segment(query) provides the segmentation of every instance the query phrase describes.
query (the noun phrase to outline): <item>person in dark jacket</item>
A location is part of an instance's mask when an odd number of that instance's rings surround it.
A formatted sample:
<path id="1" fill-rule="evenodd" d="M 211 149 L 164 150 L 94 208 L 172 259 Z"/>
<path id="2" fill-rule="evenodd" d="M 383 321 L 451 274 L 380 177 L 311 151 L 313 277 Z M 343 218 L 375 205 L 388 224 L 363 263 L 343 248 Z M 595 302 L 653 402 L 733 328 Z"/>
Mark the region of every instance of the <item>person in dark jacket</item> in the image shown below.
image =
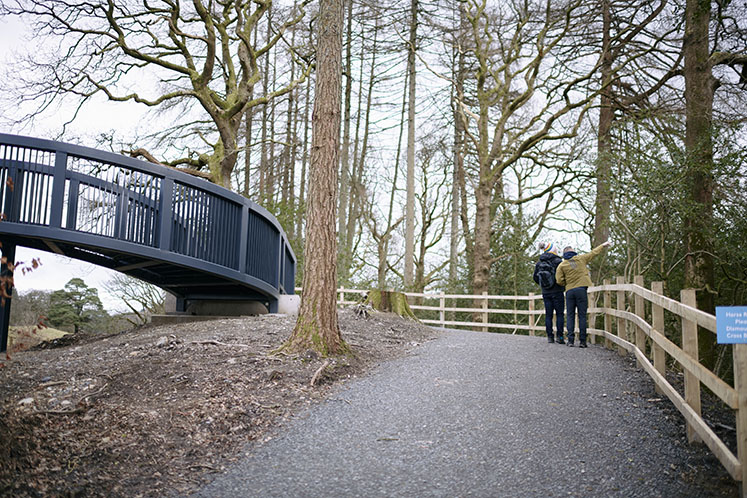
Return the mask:
<path id="1" fill-rule="evenodd" d="M 534 281 L 542 287 L 542 295 L 545 308 L 545 324 L 548 343 L 556 342 L 559 344 L 564 344 L 563 334 L 564 326 L 564 287 L 555 281 L 555 276 L 558 265 L 562 262 L 562 258 L 558 255 L 556 246 L 552 243 L 541 243 L 539 247 L 541 254 L 535 266 L 533 277 Z M 553 313 L 555 314 L 556 320 L 557 333 L 553 335 Z"/>

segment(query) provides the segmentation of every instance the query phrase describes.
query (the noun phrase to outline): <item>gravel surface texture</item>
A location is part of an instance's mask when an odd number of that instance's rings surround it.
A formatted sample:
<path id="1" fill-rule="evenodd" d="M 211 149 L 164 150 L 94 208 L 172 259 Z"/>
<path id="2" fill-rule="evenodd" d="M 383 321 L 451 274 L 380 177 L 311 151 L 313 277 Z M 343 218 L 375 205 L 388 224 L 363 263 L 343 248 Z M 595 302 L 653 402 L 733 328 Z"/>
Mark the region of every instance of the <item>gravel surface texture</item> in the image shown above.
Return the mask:
<path id="1" fill-rule="evenodd" d="M 590 496 L 680 497 L 737 496 L 736 486 L 704 446 L 684 443 L 684 421 L 654 391 L 652 382 L 628 360 L 596 344 L 585 350 L 548 343 L 544 338 L 452 331 L 419 347 L 412 356 L 385 363 L 367 377 L 349 383 L 327 401 L 302 413 L 273 437 L 246 448 L 246 456 L 196 495 L 207 497 L 232 496 L 479 496 Z"/>

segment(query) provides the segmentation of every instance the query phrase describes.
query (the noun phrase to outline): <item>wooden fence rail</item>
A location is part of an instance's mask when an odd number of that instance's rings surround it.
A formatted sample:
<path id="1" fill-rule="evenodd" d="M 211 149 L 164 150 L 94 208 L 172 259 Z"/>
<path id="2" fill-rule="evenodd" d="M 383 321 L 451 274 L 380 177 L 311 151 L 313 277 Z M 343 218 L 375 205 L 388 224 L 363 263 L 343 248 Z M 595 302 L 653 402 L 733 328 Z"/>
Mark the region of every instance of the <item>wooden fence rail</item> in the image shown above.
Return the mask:
<path id="1" fill-rule="evenodd" d="M 605 281 L 603 285 L 589 288 L 589 335 L 591 342 L 596 337 L 603 338 L 606 348 L 616 347 L 620 354 L 634 354 L 638 364 L 653 380 L 659 393 L 667 396 L 686 420 L 689 442 L 704 442 L 733 478 L 741 483 L 747 482 L 747 362 L 747 344 L 733 344 L 734 386 L 724 381 L 700 363 L 698 356 L 698 327 L 716 334 L 716 317 L 696 309 L 694 290 L 683 290 L 679 301 L 663 296 L 663 282 L 652 282 L 650 290 L 643 287 L 643 277 L 636 277 L 633 283 L 625 283 L 624 278 L 618 277 L 615 284 Z M 492 330 L 527 331 L 529 335 L 544 334 L 544 319 L 540 323 L 538 317 L 545 314 L 540 295 L 516 296 L 482 294 L 408 293 L 409 306 L 424 323 L 441 327 L 459 327 L 485 331 Z M 701 417 L 701 384 L 705 386 L 735 412 L 737 436 L 737 456 L 715 433 Z M 684 395 L 677 391 L 666 379 L 667 356 L 684 372 Z M 355 304 L 366 294 L 366 290 L 338 288 L 338 304 L 343 305 Z M 665 312 L 669 312 L 682 324 L 679 337 L 670 329 L 669 337 L 665 332 Z M 603 329 L 596 328 L 597 318 L 602 318 Z M 747 497 L 746 486 L 740 486 L 741 496 Z M 468 302 L 466 307 L 457 306 L 457 301 Z M 680 346 L 668 337 L 679 338 Z M 492 303 L 511 303 L 510 307 Z"/>

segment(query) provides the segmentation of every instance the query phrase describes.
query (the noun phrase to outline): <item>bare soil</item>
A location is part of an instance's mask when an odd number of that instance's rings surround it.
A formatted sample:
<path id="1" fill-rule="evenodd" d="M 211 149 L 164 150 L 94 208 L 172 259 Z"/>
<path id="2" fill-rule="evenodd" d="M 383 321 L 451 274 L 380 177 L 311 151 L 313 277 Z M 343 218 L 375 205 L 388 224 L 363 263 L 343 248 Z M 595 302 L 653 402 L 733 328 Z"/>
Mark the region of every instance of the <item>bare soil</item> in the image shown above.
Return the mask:
<path id="1" fill-rule="evenodd" d="M 381 362 L 405 355 L 415 346 L 440 334 L 436 330 L 392 314 L 373 312 L 365 319 L 350 308 L 339 312 L 342 334 L 355 356 L 327 360 L 310 351 L 296 356 L 272 354 L 289 337 L 296 319 L 278 314 L 141 328 L 113 335 L 81 333 L 43 344 L 0 361 L 0 496 L 157 496 L 189 493 L 239 457 L 249 442 L 271 438 L 275 430 L 296 413 L 326 397 L 336 385 L 362 375 Z"/>

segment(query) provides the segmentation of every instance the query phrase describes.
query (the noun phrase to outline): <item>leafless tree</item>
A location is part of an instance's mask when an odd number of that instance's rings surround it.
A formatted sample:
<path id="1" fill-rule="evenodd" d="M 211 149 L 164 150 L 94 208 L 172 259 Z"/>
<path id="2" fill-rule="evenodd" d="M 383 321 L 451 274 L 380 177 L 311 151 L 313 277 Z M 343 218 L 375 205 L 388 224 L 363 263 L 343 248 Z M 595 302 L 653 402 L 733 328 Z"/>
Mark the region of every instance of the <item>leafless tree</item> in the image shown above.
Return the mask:
<path id="1" fill-rule="evenodd" d="M 474 193 L 474 227 L 472 231 L 472 290 L 476 295 L 488 290 L 490 267 L 496 257 L 491 250 L 491 242 L 500 210 L 507 206 L 541 198 L 563 184 L 550 184 L 521 198 L 507 196 L 505 173 L 522 159 L 531 158 L 541 164 L 540 152 L 576 135 L 596 94 L 588 85 L 597 70 L 599 60 L 590 48 L 578 47 L 568 53 L 563 45 L 570 34 L 584 27 L 584 2 L 576 1 L 552 2 L 512 2 L 493 8 L 485 2 L 470 0 L 462 4 L 470 35 L 464 48 L 475 69 L 468 79 L 467 95 L 459 96 L 460 112 L 468 145 L 474 155 L 472 184 Z"/>
<path id="2" fill-rule="evenodd" d="M 117 272 L 109 280 L 104 283 L 104 289 L 110 294 L 116 297 L 129 308 L 134 318 L 126 318 L 134 325 L 142 325 L 147 324 L 151 315 L 164 312 L 164 292 L 157 287 L 142 281 Z"/>
<path id="3" fill-rule="evenodd" d="M 37 39 L 50 40 L 57 45 L 53 51 L 33 50 L 16 67 L 14 97 L 34 105 L 31 115 L 38 115 L 67 98 L 75 104 L 74 120 L 86 102 L 101 96 L 113 102 L 135 102 L 160 111 L 172 110 L 178 118 L 174 126 L 154 133 L 162 149 L 169 143 L 176 145 L 185 153 L 183 157 L 160 161 L 168 165 L 208 171 L 211 181 L 228 187 L 240 150 L 238 137 L 240 124 L 248 109 L 265 104 L 291 91 L 307 77 L 312 66 L 299 58 L 284 37 L 288 28 L 298 23 L 304 16 L 304 3 L 284 15 L 286 21 L 278 26 L 267 26 L 269 36 L 257 47 L 251 33 L 264 19 L 272 4 L 271 0 L 231 0 L 207 3 L 198 0 L 185 4 L 175 1 L 157 3 L 109 0 L 93 3 L 82 0 L 12 0 L 2 4 L 0 13 L 19 16 L 33 28 Z M 271 91 L 258 95 L 253 91 L 261 79 L 260 62 L 277 46 L 283 46 L 302 67 L 295 80 L 286 80 Z M 196 143 L 201 152 L 189 149 Z M 129 151 L 135 155 L 141 146 Z"/>

